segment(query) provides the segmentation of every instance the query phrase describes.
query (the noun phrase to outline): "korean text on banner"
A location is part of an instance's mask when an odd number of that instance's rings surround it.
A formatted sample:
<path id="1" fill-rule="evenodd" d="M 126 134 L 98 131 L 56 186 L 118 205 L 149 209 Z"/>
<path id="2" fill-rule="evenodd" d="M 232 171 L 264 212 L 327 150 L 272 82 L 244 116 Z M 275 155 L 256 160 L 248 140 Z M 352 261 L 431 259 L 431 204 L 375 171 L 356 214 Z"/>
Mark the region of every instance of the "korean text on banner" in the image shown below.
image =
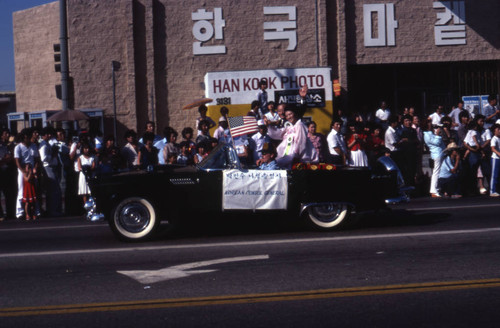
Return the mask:
<path id="1" fill-rule="evenodd" d="M 268 210 L 287 209 L 287 203 L 288 193 L 287 184 L 287 174 L 286 170 L 271 170 L 267 171 L 255 170 L 242 171 L 238 170 L 225 170 L 223 173 L 223 209 L 239 209 Z"/>

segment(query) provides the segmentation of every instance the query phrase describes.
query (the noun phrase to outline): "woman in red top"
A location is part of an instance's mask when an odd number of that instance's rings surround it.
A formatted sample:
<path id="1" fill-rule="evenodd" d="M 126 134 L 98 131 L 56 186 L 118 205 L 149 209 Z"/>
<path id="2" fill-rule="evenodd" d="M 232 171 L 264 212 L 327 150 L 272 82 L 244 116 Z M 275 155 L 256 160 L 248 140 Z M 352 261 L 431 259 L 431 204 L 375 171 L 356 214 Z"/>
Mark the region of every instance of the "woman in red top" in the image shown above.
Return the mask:
<path id="1" fill-rule="evenodd" d="M 365 167 L 369 167 L 367 155 L 365 151 L 366 147 L 366 142 L 367 136 L 362 132 L 361 127 L 359 123 L 351 123 L 347 125 L 349 126 L 350 131 L 349 135 L 347 139 L 347 146 L 350 151 L 350 155 L 349 166 Z"/>
<path id="2" fill-rule="evenodd" d="M 384 138 L 382 132 L 382 127 L 378 125 L 375 125 L 372 130 L 374 131 L 369 135 L 367 139 L 366 150 L 368 154 L 371 165 L 373 165 L 378 158 L 383 155 L 385 151 L 385 147 Z"/>

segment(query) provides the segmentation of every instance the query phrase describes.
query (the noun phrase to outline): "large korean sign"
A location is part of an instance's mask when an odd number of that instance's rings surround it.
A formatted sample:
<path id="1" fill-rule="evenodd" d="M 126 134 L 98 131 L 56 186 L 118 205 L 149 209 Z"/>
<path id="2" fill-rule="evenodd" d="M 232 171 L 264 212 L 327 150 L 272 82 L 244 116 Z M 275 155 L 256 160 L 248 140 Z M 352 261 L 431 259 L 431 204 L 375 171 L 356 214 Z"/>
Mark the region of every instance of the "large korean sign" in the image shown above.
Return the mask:
<path id="1" fill-rule="evenodd" d="M 277 210 L 287 208 L 288 189 L 287 182 L 287 170 L 250 170 L 246 171 L 234 170 L 225 170 L 223 173 L 223 209 Z"/>
<path id="2" fill-rule="evenodd" d="M 467 43 L 466 39 L 465 0 L 457 1 L 433 1 L 431 6 L 427 7 L 429 15 L 435 15 L 434 30 L 434 44 L 438 46 L 459 45 L 464 45 Z M 384 47 L 396 45 L 397 35 L 396 31 L 400 25 L 395 13 L 397 11 L 395 3 L 387 3 L 363 4 L 363 13 L 364 43 L 365 47 Z"/>
<path id="3" fill-rule="evenodd" d="M 297 103 L 300 99 L 298 92 L 301 86 L 307 84 L 309 89 L 308 95 L 306 100 L 309 107 L 325 107 L 327 102 L 332 102 L 332 91 L 331 68 L 302 68 L 286 69 L 264 70 L 240 71 L 210 72 L 205 75 L 205 79 L 206 97 L 214 99 L 214 102 L 209 105 L 233 105 L 248 104 L 257 99 L 257 93 L 259 89 L 259 81 L 263 79 L 267 81 L 268 100 L 277 103 L 281 102 L 290 104 Z"/>
<path id="4" fill-rule="evenodd" d="M 192 31 L 195 40 L 193 43 L 193 55 L 202 55 L 226 54 L 227 48 L 224 42 L 224 30 L 226 26 L 222 7 L 217 7 L 212 10 L 201 8 L 196 11 L 191 13 L 191 18 L 193 22 Z M 256 7 L 253 14 L 257 17 L 259 13 L 264 17 L 263 30 L 263 39 L 266 41 L 288 41 L 286 51 L 294 51 L 297 46 L 297 10 L 296 6 L 265 6 L 260 9 Z M 234 24 L 233 26 L 227 26 L 228 29 L 235 28 Z M 214 40 L 216 45 L 211 44 Z M 239 45 L 228 45 L 234 47 Z"/>

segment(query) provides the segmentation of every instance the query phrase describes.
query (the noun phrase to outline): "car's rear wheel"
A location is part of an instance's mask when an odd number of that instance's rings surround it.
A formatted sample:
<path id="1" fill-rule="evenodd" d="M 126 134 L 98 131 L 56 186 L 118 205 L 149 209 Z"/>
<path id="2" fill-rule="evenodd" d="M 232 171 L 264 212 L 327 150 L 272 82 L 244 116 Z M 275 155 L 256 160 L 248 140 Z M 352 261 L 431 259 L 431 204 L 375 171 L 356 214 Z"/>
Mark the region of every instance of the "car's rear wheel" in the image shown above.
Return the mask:
<path id="1" fill-rule="evenodd" d="M 307 216 L 311 225 L 315 228 L 321 230 L 334 230 L 346 225 L 351 215 L 351 209 L 349 205 L 345 204 L 338 204 L 333 203 L 329 204 L 314 205 L 307 208 Z"/>
<path id="2" fill-rule="evenodd" d="M 154 207 L 147 199 L 139 197 L 131 197 L 123 200 L 115 206 L 112 212 L 110 223 L 112 230 L 120 239 L 128 241 L 138 241 L 150 238 L 157 232 L 160 222 Z"/>

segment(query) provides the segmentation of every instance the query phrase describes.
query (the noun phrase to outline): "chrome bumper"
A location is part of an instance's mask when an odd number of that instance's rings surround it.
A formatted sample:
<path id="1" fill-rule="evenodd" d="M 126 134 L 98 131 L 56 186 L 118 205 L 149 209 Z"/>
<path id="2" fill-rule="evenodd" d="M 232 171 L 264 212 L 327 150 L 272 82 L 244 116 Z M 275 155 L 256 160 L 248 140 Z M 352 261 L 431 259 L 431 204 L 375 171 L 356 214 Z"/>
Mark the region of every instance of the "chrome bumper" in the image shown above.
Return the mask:
<path id="1" fill-rule="evenodd" d="M 389 205 L 392 205 L 404 203 L 408 203 L 410 200 L 408 193 L 414 190 L 414 187 L 403 187 L 399 189 L 399 194 L 397 197 L 385 199 L 385 203 Z"/>
<path id="2" fill-rule="evenodd" d="M 104 215 L 96 212 L 97 208 L 96 207 L 95 200 L 91 197 L 89 197 L 89 200 L 85 203 L 84 208 L 87 212 L 86 219 L 91 222 L 99 222 L 104 220 Z"/>

